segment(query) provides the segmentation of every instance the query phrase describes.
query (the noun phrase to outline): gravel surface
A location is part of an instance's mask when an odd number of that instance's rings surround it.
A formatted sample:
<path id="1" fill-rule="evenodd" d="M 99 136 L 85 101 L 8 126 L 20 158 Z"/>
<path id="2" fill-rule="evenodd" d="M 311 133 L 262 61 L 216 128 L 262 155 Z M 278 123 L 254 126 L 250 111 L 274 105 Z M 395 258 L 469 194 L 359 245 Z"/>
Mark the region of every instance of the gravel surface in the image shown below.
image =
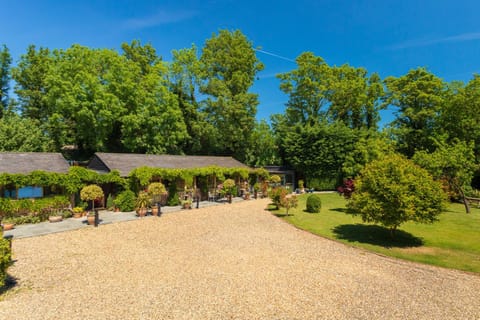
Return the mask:
<path id="1" fill-rule="evenodd" d="M 2 295 L 0 303 L 0 319 L 480 319 L 480 276 L 472 274 L 401 261 L 376 255 L 319 237 L 297 229 L 264 210 L 269 200 L 255 200 L 233 204 L 166 214 L 159 218 L 152 217 L 128 222 L 118 223 L 37 237 L 14 240 L 13 245 L 15 263 L 9 270 L 9 274 L 17 279 L 17 285 Z"/>

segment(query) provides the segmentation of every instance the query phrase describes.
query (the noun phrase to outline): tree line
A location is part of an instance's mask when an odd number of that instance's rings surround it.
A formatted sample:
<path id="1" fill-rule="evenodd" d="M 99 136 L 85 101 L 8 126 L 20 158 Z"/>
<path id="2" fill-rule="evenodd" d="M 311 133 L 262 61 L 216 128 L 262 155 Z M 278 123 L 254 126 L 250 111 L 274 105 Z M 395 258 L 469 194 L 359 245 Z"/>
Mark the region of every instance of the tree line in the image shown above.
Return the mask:
<path id="1" fill-rule="evenodd" d="M 457 81 L 446 82 L 425 68 L 416 68 L 401 76 L 384 78 L 363 68 L 347 65 L 333 66 L 311 52 L 306 52 L 297 57 L 295 69 L 278 75 L 280 89 L 289 96 L 284 112 L 272 115 L 270 123 L 255 120 L 259 96 L 250 91 L 257 75 L 264 67 L 256 55 L 251 41 L 240 31 L 221 30 L 206 41 L 202 48 L 193 47 L 172 51 L 172 60 L 168 62 L 162 60 L 151 45 L 134 41 L 122 44 L 120 52 L 108 49 L 96 49 L 75 45 L 67 49 L 55 49 L 28 47 L 14 68 L 7 46 L 0 51 L 1 106 L 0 111 L 0 150 L 31 151 L 59 151 L 65 145 L 77 145 L 79 156 L 86 158 L 96 151 L 206 155 L 230 155 L 250 165 L 284 164 L 292 167 L 305 177 L 309 186 L 326 189 L 334 187 L 347 177 L 355 177 L 365 164 L 384 155 L 399 153 L 420 163 L 430 163 L 432 173 L 440 170 L 440 163 L 456 163 L 445 170 L 458 173 L 459 168 L 468 168 L 457 183 L 468 184 L 478 166 L 480 148 L 480 75 L 475 75 L 466 83 Z M 387 127 L 379 129 L 380 112 L 388 108 L 394 111 L 395 118 Z M 8 93 L 12 83 L 16 98 L 9 98 Z M 436 168 L 427 158 L 436 159 Z"/>
<path id="2" fill-rule="evenodd" d="M 77 145 L 80 156 L 88 157 L 96 151 L 149 153 L 227 155 L 232 155 L 244 161 L 254 128 L 259 95 L 249 92 L 257 73 L 264 67 L 256 57 L 251 42 L 239 31 L 232 32 L 224 30 L 208 39 L 200 51 L 195 47 L 173 51 L 173 61 L 166 63 L 150 44 L 143 45 L 138 41 L 122 44 L 120 53 L 110 49 L 94 49 L 74 44 L 68 49 L 37 48 L 33 45 L 29 46 L 26 53 L 21 56 L 16 67 L 10 67 L 11 59 L 8 49 L 5 45 L 1 53 L 1 133 L 0 149 L 22 151 L 59 151 L 64 145 Z M 12 79 L 16 99 L 7 98 Z"/>

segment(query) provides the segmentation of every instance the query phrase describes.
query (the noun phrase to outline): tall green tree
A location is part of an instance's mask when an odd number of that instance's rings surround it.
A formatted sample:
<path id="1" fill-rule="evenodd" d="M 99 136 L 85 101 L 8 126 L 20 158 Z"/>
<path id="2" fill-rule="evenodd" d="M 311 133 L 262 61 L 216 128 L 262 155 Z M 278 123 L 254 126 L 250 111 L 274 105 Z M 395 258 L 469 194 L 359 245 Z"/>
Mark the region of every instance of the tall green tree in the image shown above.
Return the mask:
<path id="1" fill-rule="evenodd" d="M 310 52 L 304 52 L 296 60 L 297 66 L 295 70 L 277 75 L 281 82 L 280 87 L 282 91 L 289 95 L 286 111 L 286 120 L 292 125 L 298 123 L 313 125 L 326 119 L 331 122 L 341 121 L 353 129 L 376 129 L 379 118 L 379 111 L 383 106 L 381 100 L 384 93 L 383 85 L 377 73 L 369 76 L 367 70 L 350 66 L 346 64 L 339 67 L 331 67 L 321 58 Z"/>
<path id="2" fill-rule="evenodd" d="M 29 118 L 24 118 L 13 112 L 7 112 L 0 120 L 0 151 L 32 152 L 42 152 L 53 151 L 53 145 L 48 136 L 46 136 L 43 130 L 37 125 L 37 121 Z"/>
<path id="3" fill-rule="evenodd" d="M 198 99 L 201 73 L 201 67 L 196 46 L 189 48 L 172 51 L 173 60 L 169 65 L 169 81 L 172 92 L 177 96 L 179 107 L 182 112 L 188 135 L 182 150 L 187 154 L 207 154 L 215 143 L 213 136 L 215 129 L 212 125 L 205 120 L 206 114 L 200 110 L 201 101 Z"/>
<path id="4" fill-rule="evenodd" d="M 474 143 L 474 150 L 476 158 L 476 162 L 480 162 L 480 75 L 475 74 L 471 80 L 465 85 L 461 82 L 453 82 L 448 85 L 447 94 L 444 106 L 441 110 L 438 123 L 439 131 L 447 137 L 447 141 L 451 142 L 457 139 L 461 141 Z"/>
<path id="5" fill-rule="evenodd" d="M 467 143 L 458 139 L 452 142 L 454 143 L 437 142 L 438 148 L 432 153 L 423 150 L 416 152 L 412 160 L 416 163 L 426 169 L 432 174 L 434 178 L 440 181 L 445 185 L 445 189 L 453 196 L 459 196 L 464 204 L 467 213 L 470 213 L 470 207 L 465 195 L 465 188 L 469 188 L 475 171 L 479 169 L 479 165 L 475 163 L 475 159 L 473 149 L 473 143 Z"/>
<path id="6" fill-rule="evenodd" d="M 11 78 L 10 67 L 12 60 L 10 53 L 6 45 L 3 45 L 3 49 L 0 50 L 0 119 L 8 108 L 9 98 L 10 82 Z"/>
<path id="7" fill-rule="evenodd" d="M 357 68 L 347 65 L 343 65 L 339 67 L 332 67 L 332 79 L 328 87 L 326 94 L 329 102 L 328 111 L 328 116 L 333 121 L 338 120 L 343 122 L 348 126 L 354 129 L 377 129 L 377 124 L 380 119 L 378 111 L 382 108 L 381 99 L 384 93 L 383 85 L 379 76 L 375 73 L 369 76 L 367 70 L 363 68 Z"/>
<path id="8" fill-rule="evenodd" d="M 201 108 L 205 115 L 205 120 L 215 128 L 214 138 L 215 144 L 210 151 L 219 154 L 230 154 L 243 161 L 246 153 L 255 124 L 255 118 L 258 102 L 258 95 L 249 91 L 253 84 L 257 73 L 263 69 L 263 65 L 257 58 L 251 42 L 238 30 L 234 31 L 223 30 L 209 38 L 202 49 L 200 60 L 202 73 L 202 79 L 200 90 L 206 97 Z"/>
<path id="9" fill-rule="evenodd" d="M 116 77 L 121 66 L 121 58 L 116 52 L 106 49 L 92 49 L 78 45 L 74 45 L 66 50 L 56 50 L 45 82 L 46 92 L 44 100 L 48 107 L 47 118 L 45 122 L 58 151 L 65 144 L 76 144 L 82 154 L 89 155 L 96 151 L 108 151 L 107 145 L 117 118 L 122 114 L 122 104 L 118 97 L 108 89 L 114 81 L 118 85 Z"/>
<path id="10" fill-rule="evenodd" d="M 245 160 L 248 165 L 255 166 L 278 165 L 282 164 L 278 151 L 278 146 L 273 132 L 269 124 L 264 120 L 260 120 L 262 121 L 256 123 L 255 128 L 252 134 L 249 148 L 247 150 L 246 160 Z"/>
<path id="11" fill-rule="evenodd" d="M 291 125 L 298 123 L 314 125 L 326 118 L 326 112 L 325 108 L 329 102 L 327 95 L 330 85 L 330 80 L 332 77 L 332 70 L 321 57 L 316 56 L 310 52 L 304 52 L 296 59 L 297 69 L 277 75 L 281 82 L 280 89 L 285 93 L 289 95 L 289 99 L 286 105 L 285 120 Z"/>
<path id="12" fill-rule="evenodd" d="M 14 90 L 19 100 L 19 108 L 23 116 L 43 122 L 47 120 L 49 115 L 48 105 L 45 100 L 45 95 L 47 94 L 46 79 L 50 73 L 50 69 L 52 65 L 53 56 L 48 48 L 39 47 L 38 51 L 34 45 L 30 45 L 27 50 L 26 54 L 22 55 L 16 67 L 12 68 L 12 77 L 15 81 L 15 85 Z"/>
<path id="13" fill-rule="evenodd" d="M 369 163 L 375 160 L 383 159 L 385 156 L 394 154 L 395 150 L 393 143 L 385 136 L 383 134 L 374 132 L 369 134 L 362 133 L 358 140 L 354 144 L 353 150 L 345 155 L 345 160 L 342 165 L 342 169 L 344 177 L 349 178 L 355 178 L 364 167 Z"/>
<path id="14" fill-rule="evenodd" d="M 412 157 L 416 150 L 422 150 L 433 151 L 435 148 L 432 138 L 438 135 L 436 129 L 439 114 L 441 109 L 444 104 L 445 84 L 441 79 L 423 68 L 417 68 L 400 77 L 390 77 L 384 80 L 388 91 L 384 103 L 398 108 L 397 116 L 392 124 L 394 137 L 397 140 L 399 151 L 408 157 Z"/>
<path id="15" fill-rule="evenodd" d="M 143 47 L 137 42 L 122 45 L 129 65 L 129 69 L 135 79 L 132 94 L 128 99 L 126 105 L 128 112 L 122 118 L 122 143 L 129 152 L 148 153 L 158 154 L 162 153 L 177 154 L 183 153 L 183 147 L 189 136 L 177 98 L 170 88 L 168 67 L 156 54 L 154 49 L 148 44 Z"/>

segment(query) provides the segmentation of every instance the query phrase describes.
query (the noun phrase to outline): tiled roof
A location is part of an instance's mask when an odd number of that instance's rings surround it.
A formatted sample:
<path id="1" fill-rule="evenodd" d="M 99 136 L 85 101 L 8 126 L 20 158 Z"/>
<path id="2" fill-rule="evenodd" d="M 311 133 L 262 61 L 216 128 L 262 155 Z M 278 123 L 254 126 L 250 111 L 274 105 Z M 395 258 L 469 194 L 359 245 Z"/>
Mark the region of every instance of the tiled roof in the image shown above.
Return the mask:
<path id="1" fill-rule="evenodd" d="M 115 153 L 103 153 L 97 152 L 91 162 L 91 163 L 95 162 L 98 164 L 99 162 L 104 164 L 104 170 L 107 171 L 118 170 L 121 176 L 127 176 L 133 169 L 144 166 L 159 168 L 172 168 L 176 169 L 187 168 L 198 168 L 212 166 L 216 166 L 226 168 L 250 168 L 232 157 L 218 156 L 191 156 L 169 155 L 153 155 L 137 154 Z M 89 165 L 90 169 L 102 170 L 97 164 L 95 168 Z"/>
<path id="2" fill-rule="evenodd" d="M 33 171 L 40 170 L 48 172 L 64 173 L 68 173 L 69 169 L 69 165 L 63 156 L 59 153 L 26 152 L 0 152 L 0 173 L 16 173 L 27 174 Z"/>

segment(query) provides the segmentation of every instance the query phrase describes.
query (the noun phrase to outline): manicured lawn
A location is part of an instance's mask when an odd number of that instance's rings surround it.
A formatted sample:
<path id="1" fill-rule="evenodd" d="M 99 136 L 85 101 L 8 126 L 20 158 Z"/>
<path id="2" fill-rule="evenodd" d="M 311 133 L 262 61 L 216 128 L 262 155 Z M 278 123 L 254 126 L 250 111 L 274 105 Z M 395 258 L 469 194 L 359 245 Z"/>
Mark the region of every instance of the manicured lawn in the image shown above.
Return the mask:
<path id="1" fill-rule="evenodd" d="M 289 211 L 289 216 L 285 216 L 284 209 L 277 211 L 273 209 L 272 213 L 300 228 L 322 236 L 389 256 L 445 267 L 475 272 L 480 272 L 480 209 L 472 208 L 472 214 L 466 214 L 462 204 L 451 204 L 446 212 L 441 214 L 438 221 L 432 224 L 421 224 L 410 222 L 401 225 L 393 241 L 390 237 L 389 231 L 381 226 L 363 223 L 360 217 L 355 217 L 346 213 L 346 201 L 336 193 L 330 194 L 321 194 L 322 204 L 321 213 L 313 214 L 305 212 L 306 195 L 299 196 L 299 206 Z"/>

